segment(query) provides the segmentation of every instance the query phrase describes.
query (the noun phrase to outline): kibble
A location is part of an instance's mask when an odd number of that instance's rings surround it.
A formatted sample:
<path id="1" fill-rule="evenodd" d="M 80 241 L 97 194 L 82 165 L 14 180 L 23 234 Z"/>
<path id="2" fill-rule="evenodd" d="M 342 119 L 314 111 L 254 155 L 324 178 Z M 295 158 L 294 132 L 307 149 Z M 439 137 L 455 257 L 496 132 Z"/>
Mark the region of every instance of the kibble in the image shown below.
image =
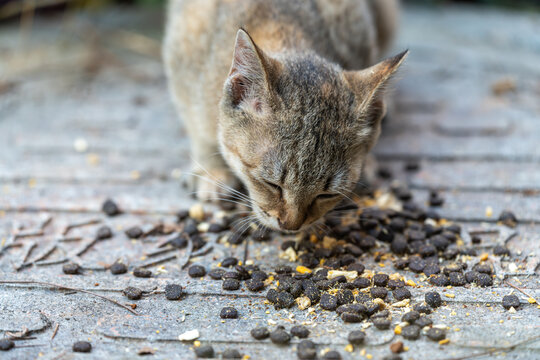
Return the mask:
<path id="1" fill-rule="evenodd" d="M 342 358 L 339 352 L 338 352 L 334 350 L 331 350 L 324 354 L 322 358 L 324 360 L 341 360 Z"/>
<path id="2" fill-rule="evenodd" d="M 128 270 L 126 265 L 122 263 L 116 262 L 110 266 L 110 272 L 115 275 L 123 274 L 127 273 L 127 269 Z"/>
<path id="3" fill-rule="evenodd" d="M 283 345 L 283 344 L 287 344 L 290 342 L 291 338 L 290 334 L 285 331 L 285 330 L 279 328 L 270 333 L 270 338 L 273 343 Z"/>
<path id="4" fill-rule="evenodd" d="M 252 329 L 250 333 L 252 337 L 256 339 L 257 340 L 262 340 L 268 338 L 270 335 L 268 328 L 264 327 L 258 327 L 253 329 Z"/>
<path id="5" fill-rule="evenodd" d="M 412 324 L 417 320 L 420 318 L 420 314 L 416 311 L 409 311 L 402 316 L 401 320 L 408 323 Z"/>
<path id="6" fill-rule="evenodd" d="M 475 282 L 478 286 L 483 287 L 492 286 L 493 282 L 493 280 L 491 276 L 487 274 L 483 273 L 479 273 L 476 278 L 475 281 Z"/>
<path id="7" fill-rule="evenodd" d="M 413 324 L 413 325 L 404 326 L 401 332 L 401 336 L 409 340 L 415 340 L 419 338 L 421 330 L 419 326 Z"/>
<path id="8" fill-rule="evenodd" d="M 126 287 L 122 292 L 128 299 L 133 300 L 137 300 L 141 299 L 143 293 L 141 289 L 134 287 L 128 286 L 130 287 Z"/>
<path id="9" fill-rule="evenodd" d="M 389 280 L 389 276 L 386 274 L 377 274 L 373 276 L 373 282 L 374 286 L 384 287 L 387 286 Z"/>
<path id="10" fill-rule="evenodd" d="M 13 341 L 9 339 L 5 338 L 4 339 L 0 339 L 0 351 L 8 351 L 12 349 L 15 345 Z"/>
<path id="11" fill-rule="evenodd" d="M 122 212 L 121 211 L 117 204 L 111 199 L 107 199 L 103 204 L 102 206 L 102 210 L 106 215 L 111 217 L 114 216 L 118 215 Z"/>
<path id="12" fill-rule="evenodd" d="M 406 299 L 410 299 L 412 295 L 411 294 L 411 293 L 407 288 L 403 287 L 399 288 L 398 288 L 392 292 L 392 294 L 395 300 L 400 301 Z"/>
<path id="13" fill-rule="evenodd" d="M 198 347 L 195 347 L 195 353 L 198 358 L 213 358 L 215 357 L 215 353 L 213 347 L 210 345 L 202 345 Z"/>
<path id="14" fill-rule="evenodd" d="M 199 265 L 192 265 L 188 270 L 188 275 L 193 278 L 200 278 L 205 276 L 206 274 L 206 270 L 203 266 Z"/>
<path id="15" fill-rule="evenodd" d="M 373 324 L 377 329 L 382 330 L 386 330 L 390 328 L 391 322 L 389 319 L 380 317 L 379 317 L 372 319 Z"/>
<path id="16" fill-rule="evenodd" d="M 76 341 L 72 346 L 73 353 L 74 352 L 88 353 L 92 351 L 92 346 L 89 342 L 85 341 Z"/>
<path id="17" fill-rule="evenodd" d="M 277 299 L 277 303 L 276 305 L 280 308 L 289 308 L 294 305 L 295 301 L 294 297 L 289 293 L 285 291 L 279 293 Z"/>
<path id="18" fill-rule="evenodd" d="M 167 300 L 176 300 L 180 299 L 183 295 L 183 287 L 177 284 L 167 284 L 165 287 L 165 295 Z"/>
<path id="19" fill-rule="evenodd" d="M 370 292 L 372 297 L 374 298 L 378 298 L 385 299 L 388 293 L 388 291 L 386 288 L 382 287 L 373 287 Z"/>
<path id="20" fill-rule="evenodd" d="M 152 271 L 148 269 L 140 267 L 134 269 L 133 274 L 135 277 L 144 278 L 150 278 L 152 275 Z"/>
<path id="21" fill-rule="evenodd" d="M 79 265 L 75 263 L 70 262 L 63 265 L 62 269 L 65 274 L 75 275 L 80 273 L 81 269 Z"/>
<path id="22" fill-rule="evenodd" d="M 434 341 L 438 341 L 442 340 L 446 338 L 446 334 L 444 330 L 438 328 L 432 327 L 426 332 L 426 336 L 430 339 Z"/>
<path id="23" fill-rule="evenodd" d="M 519 298 L 515 295 L 507 295 L 503 297 L 502 301 L 502 305 L 505 309 L 509 310 L 512 306 L 515 309 L 519 308 L 520 304 L 520 302 Z"/>
<path id="24" fill-rule="evenodd" d="M 301 360 L 307 360 L 316 359 L 317 352 L 316 351 L 316 346 L 312 341 L 308 340 L 303 340 L 298 344 L 297 349 L 297 357 Z"/>
<path id="25" fill-rule="evenodd" d="M 245 282 L 245 284 L 248 290 L 253 292 L 257 292 L 263 290 L 265 286 L 263 281 L 255 279 L 250 279 Z"/>
<path id="26" fill-rule="evenodd" d="M 239 281 L 235 279 L 225 279 L 222 284 L 222 288 L 225 290 L 233 291 L 239 289 L 241 285 Z"/>
<path id="27" fill-rule="evenodd" d="M 337 298 L 334 296 L 326 293 L 321 296 L 320 301 L 320 307 L 326 310 L 333 311 L 337 308 Z"/>
<path id="28" fill-rule="evenodd" d="M 221 309 L 220 316 L 223 319 L 236 319 L 238 318 L 238 314 L 237 310 L 233 307 L 225 307 Z"/>
<path id="29" fill-rule="evenodd" d="M 226 350 L 222 352 L 221 357 L 224 359 L 242 359 L 242 355 L 241 354 L 238 350 L 234 349 L 226 349 Z"/>
<path id="30" fill-rule="evenodd" d="M 233 257 L 229 257 L 222 260 L 221 265 L 223 267 L 232 267 L 237 265 L 238 263 L 238 259 Z"/>
<path id="31" fill-rule="evenodd" d="M 103 240 L 108 239 L 112 237 L 112 231 L 110 227 L 108 226 L 102 226 L 97 230 L 96 234 L 96 238 L 99 240 Z"/>
<path id="32" fill-rule="evenodd" d="M 291 327 L 291 335 L 300 338 L 306 338 L 309 336 L 310 332 L 305 326 L 298 325 Z"/>
<path id="33" fill-rule="evenodd" d="M 351 331 L 348 336 L 348 342 L 354 345 L 359 345 L 364 343 L 365 339 L 366 336 L 364 331 L 358 330 L 354 330 L 356 331 Z"/>
<path id="34" fill-rule="evenodd" d="M 139 227 L 137 226 L 133 226 L 135 227 L 128 228 L 125 232 L 126 236 L 131 239 L 136 239 L 140 238 L 143 234 L 143 230 Z"/>

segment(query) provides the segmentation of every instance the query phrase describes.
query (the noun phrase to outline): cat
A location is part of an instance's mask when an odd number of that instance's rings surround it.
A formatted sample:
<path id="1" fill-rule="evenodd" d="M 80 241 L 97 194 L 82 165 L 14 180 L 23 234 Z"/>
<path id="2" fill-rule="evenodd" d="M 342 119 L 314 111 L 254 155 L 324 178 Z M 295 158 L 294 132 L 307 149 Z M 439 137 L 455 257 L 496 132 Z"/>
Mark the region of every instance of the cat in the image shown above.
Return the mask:
<path id="1" fill-rule="evenodd" d="M 384 86 L 406 58 L 408 50 L 373 65 L 388 46 L 395 32 L 398 12 L 398 0 L 171 0 L 168 6 L 163 52 L 166 72 L 174 103 L 191 139 L 191 154 L 194 164 L 194 184 L 199 200 L 213 200 L 224 197 L 222 188 L 236 189 L 243 183 L 249 195 L 239 195 L 238 200 L 248 200 L 258 221 L 269 228 L 289 232 L 303 230 L 318 220 L 351 193 L 361 176 L 367 155 L 378 139 L 381 120 L 385 113 Z"/>

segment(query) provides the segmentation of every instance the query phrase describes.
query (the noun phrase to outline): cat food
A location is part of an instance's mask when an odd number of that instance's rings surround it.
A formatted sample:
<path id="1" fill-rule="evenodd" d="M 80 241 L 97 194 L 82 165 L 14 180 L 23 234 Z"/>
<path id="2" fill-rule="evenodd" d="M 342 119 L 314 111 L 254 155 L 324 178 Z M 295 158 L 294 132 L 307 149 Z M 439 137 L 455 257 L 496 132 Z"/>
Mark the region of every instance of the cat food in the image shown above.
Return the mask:
<path id="1" fill-rule="evenodd" d="M 242 356 L 240 352 L 236 349 L 227 349 L 223 351 L 221 355 L 222 359 L 242 359 Z"/>
<path id="2" fill-rule="evenodd" d="M 204 267 L 200 265 L 192 265 L 188 270 L 188 275 L 193 278 L 200 278 L 205 276 L 206 275 L 206 271 Z"/>
<path id="3" fill-rule="evenodd" d="M 303 360 L 317 359 L 316 358 L 317 353 L 316 350 L 316 344 L 309 340 L 303 340 L 298 344 L 297 349 L 297 355 L 298 359 Z"/>
<path id="4" fill-rule="evenodd" d="M 123 274 L 127 273 L 127 269 L 128 270 L 126 265 L 122 263 L 117 262 L 113 264 L 112 264 L 109 269 L 112 274 L 116 275 Z"/>
<path id="5" fill-rule="evenodd" d="M 287 344 L 290 342 L 291 338 L 290 334 L 285 331 L 284 329 L 278 328 L 277 329 L 270 333 L 270 338 L 273 343 L 281 345 Z"/>
<path id="6" fill-rule="evenodd" d="M 117 204 L 111 199 L 107 199 L 103 204 L 102 207 L 102 211 L 108 216 L 114 216 L 118 215 L 122 212 L 121 211 Z"/>
<path id="7" fill-rule="evenodd" d="M 198 347 L 195 347 L 195 353 L 198 358 L 214 358 L 215 353 L 213 348 L 211 345 L 207 344 L 206 345 L 202 345 Z"/>
<path id="8" fill-rule="evenodd" d="M 183 295 L 183 287 L 177 284 L 167 284 L 165 287 L 165 295 L 168 300 L 176 300 L 180 299 Z"/>
<path id="9" fill-rule="evenodd" d="M 75 275 L 80 273 L 81 269 L 79 265 L 75 263 L 70 262 L 63 265 L 62 269 L 65 274 L 68 274 Z"/>
<path id="10" fill-rule="evenodd" d="M 341 360 L 342 358 L 339 352 L 338 352 L 334 350 L 330 350 L 324 354 L 322 359 L 325 360 Z"/>
<path id="11" fill-rule="evenodd" d="M 92 348 L 92 346 L 89 342 L 85 341 L 76 341 L 72 346 L 73 353 L 74 352 L 78 352 L 87 353 L 91 352 Z"/>
<path id="12" fill-rule="evenodd" d="M 252 337 L 258 340 L 262 340 L 268 338 L 270 335 L 268 328 L 264 327 L 260 327 L 252 329 L 250 333 Z"/>
<path id="13" fill-rule="evenodd" d="M 15 345 L 13 341 L 9 339 L 5 338 L 4 339 L 0 339 L 0 351 L 8 351 L 12 349 Z"/>
<path id="14" fill-rule="evenodd" d="M 135 277 L 144 278 L 150 278 L 152 275 L 152 271 L 148 269 L 140 267 L 138 267 L 134 269 L 133 274 Z"/>
<path id="15" fill-rule="evenodd" d="M 503 297 L 502 302 L 502 306 L 507 310 L 513 307 L 514 309 L 518 309 L 520 305 L 520 303 L 519 298 L 515 295 L 507 295 Z"/>
<path id="16" fill-rule="evenodd" d="M 238 313 L 236 309 L 232 307 L 225 307 L 221 309 L 220 316 L 223 319 L 234 319 L 238 318 Z"/>
<path id="17" fill-rule="evenodd" d="M 138 300 L 142 298 L 142 290 L 138 288 L 129 286 L 131 287 L 129 287 L 125 288 L 122 292 L 128 299 L 133 300 Z"/>

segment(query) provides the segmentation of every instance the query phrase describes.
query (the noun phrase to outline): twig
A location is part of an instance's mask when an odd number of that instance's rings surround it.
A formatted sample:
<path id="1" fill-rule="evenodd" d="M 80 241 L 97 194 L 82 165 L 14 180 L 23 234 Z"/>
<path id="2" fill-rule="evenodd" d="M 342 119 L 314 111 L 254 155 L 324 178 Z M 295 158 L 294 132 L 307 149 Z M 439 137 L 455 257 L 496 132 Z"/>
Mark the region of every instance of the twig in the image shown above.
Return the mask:
<path id="1" fill-rule="evenodd" d="M 75 223 L 69 224 L 66 226 L 62 232 L 62 235 L 66 236 L 68 232 L 72 229 L 96 224 L 101 223 L 102 220 L 97 218 L 93 218 L 95 219 L 91 219 Z"/>
<path id="2" fill-rule="evenodd" d="M 67 237 L 64 236 L 62 237 L 57 238 L 58 243 L 59 242 L 72 242 L 79 241 L 83 239 L 82 237 Z"/>
<path id="3" fill-rule="evenodd" d="M 528 298 L 533 299 L 536 304 L 538 304 L 538 302 L 534 297 L 527 293 L 525 291 L 518 287 L 512 284 L 508 281 L 504 281 L 504 283 L 505 283 L 513 288 L 517 290 L 528 297 Z"/>
<path id="4" fill-rule="evenodd" d="M 444 359 L 447 360 L 464 360 L 468 359 L 482 356 L 486 355 L 490 355 L 496 352 L 502 351 L 506 351 L 505 352 L 514 350 L 517 347 L 524 344 L 540 339 L 540 335 L 535 335 L 537 336 L 532 337 L 509 346 L 497 348 L 493 348 L 482 352 L 459 357 Z"/>
<path id="5" fill-rule="evenodd" d="M 189 263 L 192 255 L 193 249 L 193 242 L 190 236 L 186 234 L 185 236 L 186 236 L 188 243 L 187 249 L 184 258 L 180 260 L 181 269 L 184 269 Z"/>
<path id="6" fill-rule="evenodd" d="M 81 248 L 75 252 L 74 251 L 75 256 L 79 257 L 85 253 L 98 242 L 101 240 L 98 238 L 94 238 L 94 239 L 90 241 Z"/>
<path id="7" fill-rule="evenodd" d="M 194 252 L 191 254 L 191 258 L 197 257 L 198 256 L 202 256 L 207 254 L 213 250 L 213 245 L 208 245 L 203 248 L 198 250 L 199 251 Z"/>
<path id="8" fill-rule="evenodd" d="M 58 331 L 59 327 L 59 323 L 56 323 L 55 327 L 53 331 L 53 333 L 50 339 L 52 341 L 55 337 Z"/>
<path id="9" fill-rule="evenodd" d="M 52 245 L 31 261 L 24 262 L 17 267 L 16 271 L 19 271 L 24 268 L 35 264 L 36 265 L 40 265 L 39 263 L 40 261 L 45 259 L 56 250 L 57 246 L 56 244 L 52 244 Z"/>
<path id="10" fill-rule="evenodd" d="M 245 238 L 245 244 L 243 258 L 243 264 L 245 264 L 247 260 L 249 251 L 249 238 L 250 238 L 249 236 Z"/>
<path id="11" fill-rule="evenodd" d="M 52 216 L 47 216 L 41 223 L 39 227 L 41 230 L 45 230 L 46 227 L 51 223 L 53 219 Z"/>
<path id="12" fill-rule="evenodd" d="M 145 253 L 145 256 L 149 257 L 153 257 L 175 250 L 175 248 L 171 247 L 167 247 L 169 248 L 159 248 L 156 250 L 151 251 L 147 253 Z"/>
<path id="13" fill-rule="evenodd" d="M 106 296 L 95 293 L 82 289 L 74 288 L 62 285 L 52 283 L 30 280 L 0 280 L 0 284 L 37 284 L 50 287 L 55 288 L 59 290 L 67 290 L 85 293 L 94 296 L 99 297 L 125 309 L 131 312 L 136 315 L 140 315 L 138 313 L 129 307 L 118 302 Z"/>
<path id="14" fill-rule="evenodd" d="M 62 259 L 58 259 L 46 261 L 42 261 L 34 262 L 33 264 L 36 266 L 45 266 L 61 264 L 66 262 L 70 259 L 66 258 L 60 258 Z"/>
<path id="15" fill-rule="evenodd" d="M 31 242 L 27 247 L 25 253 L 21 262 L 15 269 L 16 271 L 20 271 L 25 265 L 33 249 L 37 246 L 36 242 Z"/>
<path id="16" fill-rule="evenodd" d="M 157 259 L 153 261 L 141 264 L 139 267 L 145 268 L 161 264 L 161 263 L 169 261 L 177 258 L 177 257 L 176 253 L 175 255 L 171 255 L 161 258 Z"/>

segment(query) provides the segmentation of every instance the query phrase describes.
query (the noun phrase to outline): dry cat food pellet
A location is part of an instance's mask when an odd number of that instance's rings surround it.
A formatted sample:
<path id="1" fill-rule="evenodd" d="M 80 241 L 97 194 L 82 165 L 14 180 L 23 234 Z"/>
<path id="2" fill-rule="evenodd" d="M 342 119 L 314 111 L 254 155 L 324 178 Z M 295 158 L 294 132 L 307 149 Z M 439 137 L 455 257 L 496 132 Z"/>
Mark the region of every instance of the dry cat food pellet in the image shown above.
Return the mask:
<path id="1" fill-rule="evenodd" d="M 9 339 L 5 338 L 0 340 L 0 351 L 8 351 L 12 349 L 15 345 L 13 341 Z"/>
<path id="2" fill-rule="evenodd" d="M 131 287 L 129 287 L 125 288 L 122 292 L 128 299 L 133 300 L 137 300 L 141 299 L 142 295 L 142 290 L 138 288 L 129 286 Z"/>
<path id="3" fill-rule="evenodd" d="M 200 346 L 195 348 L 195 353 L 198 358 L 214 358 L 215 353 L 213 347 L 210 345 L 202 345 Z"/>
<path id="4" fill-rule="evenodd" d="M 126 236 L 131 239 L 136 239 L 140 238 L 143 234 L 143 230 L 139 227 L 137 226 L 133 226 L 135 227 L 128 228 L 125 232 Z"/>
<path id="5" fill-rule="evenodd" d="M 322 358 L 324 360 L 341 360 L 342 357 L 341 357 L 340 353 L 334 350 L 331 350 L 324 354 Z"/>
<path id="6" fill-rule="evenodd" d="M 422 303 L 417 303 L 419 304 L 415 304 L 413 308 L 416 312 L 425 314 L 429 314 L 432 312 L 432 308 L 426 304 Z"/>
<path id="7" fill-rule="evenodd" d="M 289 308 L 295 304 L 295 300 L 293 296 L 289 293 L 285 291 L 283 291 L 278 294 L 276 306 L 280 308 Z"/>
<path id="8" fill-rule="evenodd" d="M 412 324 L 417 320 L 419 319 L 420 315 L 417 311 L 409 311 L 402 316 L 401 321 L 410 323 L 411 324 Z"/>
<path id="9" fill-rule="evenodd" d="M 392 354 L 388 355 L 382 358 L 382 360 L 403 360 L 403 359 L 400 355 L 396 354 Z"/>
<path id="10" fill-rule="evenodd" d="M 222 260 L 221 265 L 223 267 L 232 267 L 237 265 L 238 263 L 238 259 L 233 257 L 229 257 Z"/>
<path id="11" fill-rule="evenodd" d="M 351 331 L 348 336 L 348 342 L 354 345 L 359 345 L 364 343 L 365 339 L 365 335 L 364 331 L 356 330 L 355 331 Z"/>
<path id="12" fill-rule="evenodd" d="M 198 278 L 203 277 L 206 275 L 206 271 L 204 267 L 200 265 L 192 265 L 188 270 L 188 275 L 193 278 Z"/>
<path id="13" fill-rule="evenodd" d="M 337 308 L 337 299 L 335 296 L 326 293 L 321 296 L 320 301 L 320 307 L 326 310 L 333 311 Z"/>
<path id="14" fill-rule="evenodd" d="M 400 353 L 404 351 L 404 345 L 402 341 L 396 341 L 390 345 L 390 349 L 394 354 Z"/>
<path id="15" fill-rule="evenodd" d="M 107 199 L 103 204 L 102 207 L 102 211 L 107 215 L 112 217 L 117 215 L 121 213 L 121 211 L 117 204 L 111 199 Z"/>
<path id="16" fill-rule="evenodd" d="M 392 294 L 395 300 L 400 301 L 406 299 L 410 299 L 412 295 L 408 289 L 404 287 L 400 287 L 402 288 L 398 288 L 393 291 Z"/>
<path id="17" fill-rule="evenodd" d="M 389 276 L 386 274 L 377 274 L 373 276 L 373 285 L 376 286 L 383 287 L 387 286 L 389 280 Z"/>
<path id="18" fill-rule="evenodd" d="M 297 349 L 297 355 L 298 359 L 303 360 L 307 360 L 316 359 L 317 352 L 316 351 L 316 346 L 312 341 L 308 340 L 303 340 L 298 344 Z"/>
<path id="19" fill-rule="evenodd" d="M 344 322 L 349 323 L 356 323 L 361 322 L 364 318 L 364 316 L 356 313 L 349 312 L 345 312 L 341 314 L 341 318 Z"/>
<path id="20" fill-rule="evenodd" d="M 242 356 L 238 350 L 234 349 L 226 349 L 226 350 L 222 352 L 221 357 L 224 359 L 242 359 Z"/>
<path id="21" fill-rule="evenodd" d="M 74 352 L 78 352 L 87 353 L 91 352 L 92 348 L 92 346 L 89 342 L 85 341 L 77 341 L 72 345 L 72 349 Z"/>
<path id="22" fill-rule="evenodd" d="M 449 285 L 449 279 L 446 275 L 442 274 L 437 274 L 439 275 L 434 275 L 429 278 L 430 283 L 435 286 L 440 287 L 445 287 Z"/>
<path id="23" fill-rule="evenodd" d="M 239 289 L 241 285 L 239 281 L 235 279 L 225 279 L 222 284 L 222 288 L 225 290 L 233 291 Z"/>
<path id="24" fill-rule="evenodd" d="M 518 221 L 515 215 L 510 211 L 504 210 L 500 215 L 498 219 L 498 221 L 499 221 L 505 225 L 513 228 L 517 225 Z"/>
<path id="25" fill-rule="evenodd" d="M 108 239 L 112 237 L 112 231 L 110 227 L 105 225 L 99 228 L 96 233 L 96 238 L 99 240 L 103 240 Z"/>
<path id="26" fill-rule="evenodd" d="M 478 286 L 485 287 L 492 286 L 493 282 L 493 280 L 491 276 L 487 274 L 483 273 L 479 273 L 476 278 L 475 281 L 475 282 Z"/>
<path id="27" fill-rule="evenodd" d="M 245 284 L 249 291 L 255 292 L 263 290 L 265 286 L 263 281 L 255 279 L 250 279 L 245 282 Z"/>
<path id="28" fill-rule="evenodd" d="M 420 335 L 421 328 L 417 325 L 409 325 L 402 328 L 401 334 L 405 339 L 414 340 L 418 339 Z"/>
<path id="29" fill-rule="evenodd" d="M 501 245 L 498 245 L 493 248 L 493 254 L 497 256 L 508 256 L 510 255 L 510 251 L 505 246 Z"/>
<path id="30" fill-rule="evenodd" d="M 180 299 L 183 295 L 183 287 L 177 284 L 167 284 L 165 287 L 165 293 L 166 299 L 171 300 L 176 300 Z"/>
<path id="31" fill-rule="evenodd" d="M 283 344 L 287 344 L 290 342 L 291 338 L 290 334 L 285 331 L 284 329 L 278 328 L 277 329 L 270 333 L 270 338 L 273 343 L 283 345 Z"/>
<path id="32" fill-rule="evenodd" d="M 258 340 L 262 340 L 268 338 L 270 335 L 268 328 L 264 327 L 259 327 L 252 329 L 250 333 L 252 337 Z"/>
<path id="33" fill-rule="evenodd" d="M 425 316 L 420 316 L 420 318 L 419 319 L 415 321 L 415 325 L 417 325 L 421 328 L 432 325 L 433 323 L 433 321 L 431 319 L 424 315 Z"/>
<path id="34" fill-rule="evenodd" d="M 110 266 L 110 272 L 115 275 L 124 274 L 126 273 L 128 269 L 126 265 L 122 263 L 116 262 Z"/>
<path id="35" fill-rule="evenodd" d="M 386 288 L 382 287 L 372 287 L 370 291 L 372 297 L 375 298 L 385 299 L 387 297 L 388 291 Z"/>
<path id="36" fill-rule="evenodd" d="M 238 313 L 236 309 L 232 307 L 225 307 L 221 309 L 220 316 L 223 319 L 237 319 L 238 317 Z"/>
<path id="37" fill-rule="evenodd" d="M 438 341 L 442 340 L 446 338 L 446 334 L 444 330 L 437 328 L 434 327 L 427 330 L 429 331 L 426 332 L 426 336 L 430 339 L 434 341 Z"/>
<path id="38" fill-rule="evenodd" d="M 150 278 L 152 275 L 152 271 L 148 269 L 140 267 L 134 269 L 133 274 L 135 277 L 144 278 Z"/>
<path id="39" fill-rule="evenodd" d="M 520 302 L 519 298 L 515 295 L 507 295 L 503 297 L 502 302 L 502 306 L 507 310 L 513 307 L 516 309 L 520 306 Z"/>
<path id="40" fill-rule="evenodd" d="M 295 336 L 299 338 L 306 338 L 309 336 L 310 332 L 305 326 L 299 325 L 295 325 L 297 326 L 293 326 L 290 331 L 292 336 Z"/>
<path id="41" fill-rule="evenodd" d="M 65 274 L 69 274 L 74 275 L 79 274 L 81 269 L 79 265 L 75 263 L 69 262 L 71 263 L 67 263 L 62 266 L 62 269 Z"/>
<path id="42" fill-rule="evenodd" d="M 391 320 L 381 317 L 377 317 L 372 320 L 373 324 L 377 329 L 381 330 L 385 330 L 389 329 L 391 324 Z"/>
<path id="43" fill-rule="evenodd" d="M 222 269 L 216 268 L 211 270 L 208 273 L 209 277 L 215 280 L 221 280 L 226 271 Z"/>

